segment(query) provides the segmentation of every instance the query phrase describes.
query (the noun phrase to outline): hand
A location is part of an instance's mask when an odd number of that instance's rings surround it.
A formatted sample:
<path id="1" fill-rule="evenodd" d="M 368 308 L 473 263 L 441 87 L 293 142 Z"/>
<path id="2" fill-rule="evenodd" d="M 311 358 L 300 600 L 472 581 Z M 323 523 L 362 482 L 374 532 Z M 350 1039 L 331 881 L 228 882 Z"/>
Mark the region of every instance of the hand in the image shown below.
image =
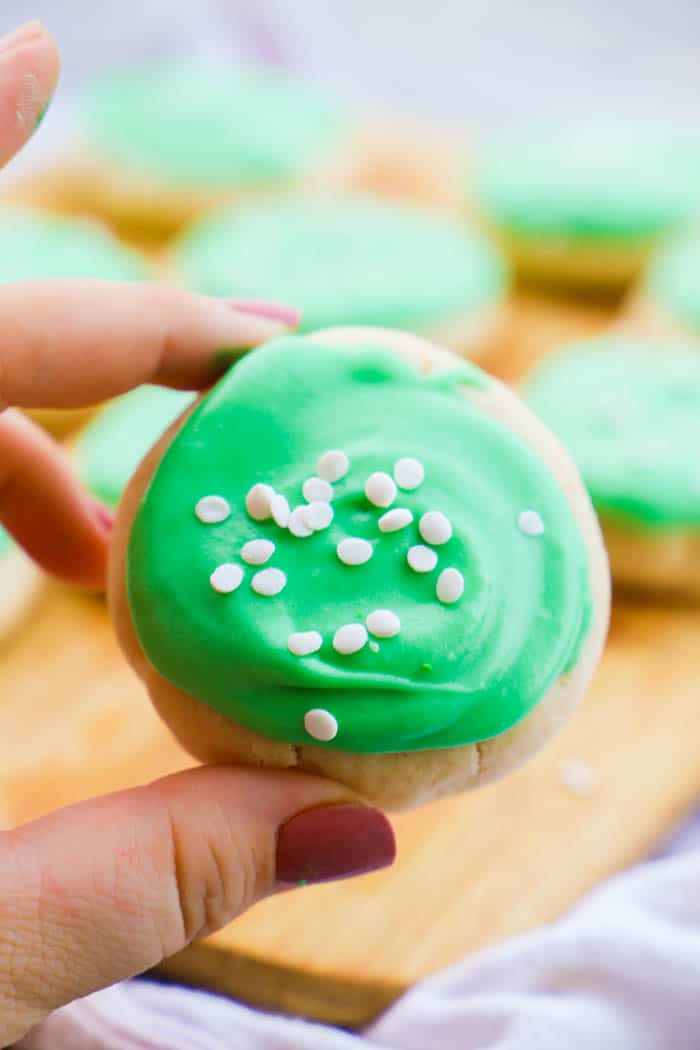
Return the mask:
<path id="1" fill-rule="evenodd" d="M 219 927 L 259 899 L 295 882 L 335 878 L 381 867 L 394 860 L 394 839 L 386 817 L 350 798 L 346 789 L 332 782 L 295 773 L 273 773 L 231 768 L 198 768 L 152 784 L 73 806 L 0 836 L 0 1046 L 14 1041 L 58 1006 L 148 968 L 195 939 Z M 156 285 L 113 285 L 97 281 L 48 281 L 0 286 L 0 406 L 67 407 L 93 403 L 146 381 L 193 389 L 211 382 L 221 368 L 222 353 L 255 345 L 283 330 L 272 318 L 293 320 L 293 315 L 274 305 L 217 301 Z M 13 407 L 0 414 L 0 518 L 17 539 L 46 570 L 86 586 L 103 584 L 110 526 L 104 510 L 82 491 L 59 447 Z M 30 135 L 57 79 L 58 58 L 50 36 L 35 23 L 0 42 L 0 161 L 9 159 Z"/>

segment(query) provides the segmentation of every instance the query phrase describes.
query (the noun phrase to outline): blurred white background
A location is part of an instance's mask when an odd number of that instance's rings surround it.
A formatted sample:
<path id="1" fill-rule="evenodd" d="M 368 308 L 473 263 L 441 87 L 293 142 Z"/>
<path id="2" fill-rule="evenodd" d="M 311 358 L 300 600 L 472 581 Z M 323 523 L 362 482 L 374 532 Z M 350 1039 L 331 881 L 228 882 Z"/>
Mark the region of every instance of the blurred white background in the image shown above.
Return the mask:
<path id="1" fill-rule="evenodd" d="M 700 0 L 432 0 L 227 0 L 0 0 L 0 29 L 3 33 L 27 18 L 41 18 L 57 37 L 64 55 L 64 76 L 55 108 L 29 154 L 45 153 L 64 133 L 72 95 L 105 67 L 126 61 L 194 50 L 239 56 L 286 67 L 362 102 L 434 116 L 471 130 L 515 123 L 525 116 L 597 109 L 700 117 Z"/>

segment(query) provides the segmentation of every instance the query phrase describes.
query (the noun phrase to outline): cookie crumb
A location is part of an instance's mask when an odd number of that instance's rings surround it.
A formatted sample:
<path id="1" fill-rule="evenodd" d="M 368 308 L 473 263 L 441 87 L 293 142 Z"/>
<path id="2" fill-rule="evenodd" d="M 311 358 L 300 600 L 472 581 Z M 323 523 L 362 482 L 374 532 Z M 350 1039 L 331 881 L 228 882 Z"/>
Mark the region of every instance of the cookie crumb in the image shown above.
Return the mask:
<path id="1" fill-rule="evenodd" d="M 575 757 L 561 761 L 559 769 L 562 783 L 572 793 L 581 796 L 591 795 L 595 785 L 595 777 L 593 767 L 586 761 Z"/>

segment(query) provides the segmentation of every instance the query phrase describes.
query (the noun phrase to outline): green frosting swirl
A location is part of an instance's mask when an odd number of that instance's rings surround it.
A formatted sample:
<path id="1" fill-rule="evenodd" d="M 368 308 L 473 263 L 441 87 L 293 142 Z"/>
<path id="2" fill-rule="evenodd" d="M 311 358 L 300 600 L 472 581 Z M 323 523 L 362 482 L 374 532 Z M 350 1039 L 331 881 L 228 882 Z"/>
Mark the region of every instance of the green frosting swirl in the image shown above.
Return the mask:
<path id="1" fill-rule="evenodd" d="M 515 235 L 573 238 L 592 241 L 610 238 L 636 240 L 667 233 L 700 209 L 700 132 L 688 129 L 608 121 L 579 126 L 533 126 L 506 135 L 486 147 L 477 165 L 474 188 L 482 212 Z"/>
<path id="2" fill-rule="evenodd" d="M 139 254 L 120 244 L 110 233 L 95 222 L 23 209 L 4 209 L 0 210 L 0 282 L 7 282 L 59 277 L 87 277 L 119 281 L 139 281 L 148 279 L 150 275 L 146 264 Z"/>
<path id="3" fill-rule="evenodd" d="M 233 210 L 205 219 L 184 236 L 175 252 L 174 263 L 188 287 L 207 294 L 263 298 L 294 303 L 303 313 L 304 331 L 340 324 L 362 324 L 416 330 L 462 318 L 500 301 L 507 285 L 504 264 L 489 243 L 457 223 L 413 209 L 362 198 L 301 197 L 267 202 L 241 210 Z"/>
<path id="4" fill-rule="evenodd" d="M 531 376 L 523 392 L 530 406 L 561 439 L 575 459 L 595 505 L 603 516 L 618 518 L 630 524 L 657 529 L 697 528 L 700 524 L 700 372 L 700 355 L 697 350 L 610 337 L 569 346 L 544 362 Z"/>
<path id="5" fill-rule="evenodd" d="M 108 404 L 80 434 L 76 448 L 77 465 L 81 477 L 88 490 L 110 507 L 116 507 L 123 490 L 142 459 L 169 426 L 194 398 L 193 393 L 146 385 L 132 391 Z"/>
<path id="6" fill-rule="evenodd" d="M 700 332 L 700 232 L 695 230 L 675 239 L 661 250 L 652 261 L 644 281 L 644 292 L 652 300 L 660 304 L 674 316 L 696 331 Z"/>
<path id="7" fill-rule="evenodd" d="M 288 76 L 206 63 L 183 63 L 127 69 L 104 77 L 94 85 L 83 107 L 84 132 L 89 143 L 119 164 L 176 186 L 206 187 L 216 185 L 270 183 L 295 177 L 345 134 L 349 119 L 340 103 Z"/>
<path id="8" fill-rule="evenodd" d="M 392 752 L 458 745 L 503 733 L 531 710 L 561 673 L 574 666 L 590 623 L 591 605 L 586 548 L 565 496 L 541 460 L 507 428 L 487 416 L 463 396 L 463 387 L 487 387 L 489 379 L 467 363 L 448 373 L 424 376 L 379 344 L 341 350 L 297 336 L 276 340 L 242 358 L 196 408 L 160 462 L 134 521 L 128 551 L 127 588 L 134 627 L 150 663 L 170 681 L 241 724 L 269 737 L 300 744 L 312 742 L 303 720 L 309 709 L 326 709 L 338 722 L 337 736 L 319 746 L 359 752 Z M 318 458 L 330 448 L 345 451 L 350 471 L 333 485 L 334 519 L 328 528 L 301 539 L 270 520 L 254 521 L 245 509 L 246 494 L 255 483 L 268 483 L 294 506 L 302 501 L 302 483 L 315 473 Z M 363 495 L 366 478 L 405 457 L 417 457 L 425 467 L 425 480 L 413 491 L 399 491 L 393 505 L 411 510 L 413 523 L 395 532 L 381 532 L 377 521 L 384 512 Z M 334 633 L 343 625 L 360 624 L 376 609 L 389 609 L 400 617 L 400 633 L 343 656 L 333 646 Z M 416 573 L 407 565 L 407 549 L 422 542 L 417 522 L 429 510 L 443 511 L 453 526 L 453 536 L 436 549 L 439 564 L 432 572 Z M 244 563 L 241 545 L 253 539 L 271 539 L 276 549 L 265 566 L 286 572 L 287 586 L 272 598 L 255 593 L 250 583 L 260 567 Z M 436 578 L 448 566 L 464 575 L 464 594 L 451 605 L 436 600 Z M 230 502 L 231 514 L 217 524 L 204 524 L 194 512 L 199 499 L 219 494 Z M 364 538 L 372 547 L 372 557 L 362 565 L 342 564 L 335 548 L 346 537 Z M 223 563 L 236 563 L 245 573 L 238 590 L 219 594 L 210 583 L 210 573 Z M 290 633 L 316 630 L 324 637 L 319 651 L 307 656 L 293 656 L 287 645 Z M 545 525 L 542 535 L 526 535 L 517 522 L 523 509 L 536 509 Z"/>

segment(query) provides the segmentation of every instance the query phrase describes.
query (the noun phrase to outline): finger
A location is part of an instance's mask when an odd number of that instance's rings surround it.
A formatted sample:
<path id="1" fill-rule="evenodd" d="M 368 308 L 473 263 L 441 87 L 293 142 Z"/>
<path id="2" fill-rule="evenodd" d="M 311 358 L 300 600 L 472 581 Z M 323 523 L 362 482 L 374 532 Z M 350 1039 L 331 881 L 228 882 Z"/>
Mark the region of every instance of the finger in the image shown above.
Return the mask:
<path id="1" fill-rule="evenodd" d="M 208 298 L 164 285 L 80 280 L 49 280 L 0 286 L 0 400 L 6 405 L 65 408 L 91 404 L 147 381 L 192 390 L 209 384 L 236 354 L 282 333 L 287 326 L 298 323 L 299 312 L 279 304 L 241 302 Z"/>
<path id="2" fill-rule="evenodd" d="M 64 452 L 47 433 L 17 411 L 10 409 L 0 415 L 0 520 L 29 555 L 49 573 L 86 587 L 104 588 L 111 523 L 109 513 L 102 505 L 83 491 Z"/>
<path id="3" fill-rule="evenodd" d="M 153 784 L 71 807 L 0 837 L 0 960 L 0 1018 L 15 1018 L 15 1026 L 1 1032 L 6 1040 L 16 1039 L 59 1005 L 153 966 L 194 939 L 218 928 L 279 886 L 281 881 L 318 881 L 355 874 L 391 864 L 395 855 L 393 832 L 384 814 L 349 800 L 341 785 L 302 774 L 228 768 L 201 768 L 172 776 Z"/>
<path id="4" fill-rule="evenodd" d="M 26 24 L 0 39 L 0 167 L 4 166 L 22 147 L 35 131 L 52 96 L 58 79 L 60 65 L 58 53 L 52 38 L 39 22 L 34 21 Z"/>

